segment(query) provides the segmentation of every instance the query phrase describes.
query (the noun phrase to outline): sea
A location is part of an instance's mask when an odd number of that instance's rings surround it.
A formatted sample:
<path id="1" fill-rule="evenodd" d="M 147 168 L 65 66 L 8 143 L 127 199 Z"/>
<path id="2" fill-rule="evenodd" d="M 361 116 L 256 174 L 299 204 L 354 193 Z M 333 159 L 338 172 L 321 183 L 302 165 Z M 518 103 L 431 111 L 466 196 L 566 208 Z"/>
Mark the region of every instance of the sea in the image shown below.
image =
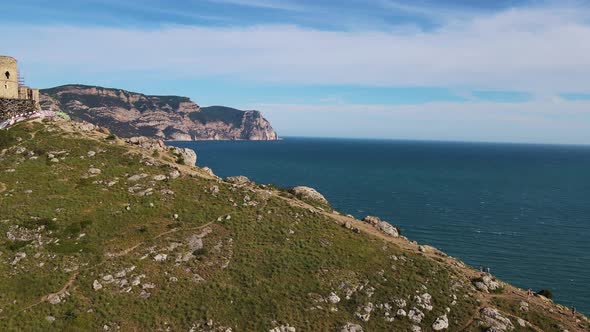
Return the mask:
<path id="1" fill-rule="evenodd" d="M 590 146 L 542 145 L 345 139 L 307 138 L 289 137 L 279 141 L 220 141 L 174 142 L 169 144 L 193 149 L 198 153 L 198 166 L 208 166 L 219 176 L 245 175 L 256 182 L 284 187 L 303 185 L 315 188 L 323 194 L 338 211 L 361 218 L 367 215 L 375 215 L 399 227 L 404 235 L 423 244 L 432 245 L 476 268 L 488 266 L 494 275 L 521 288 L 534 290 L 549 289 L 557 302 L 574 307 L 579 311 L 590 315 Z"/>

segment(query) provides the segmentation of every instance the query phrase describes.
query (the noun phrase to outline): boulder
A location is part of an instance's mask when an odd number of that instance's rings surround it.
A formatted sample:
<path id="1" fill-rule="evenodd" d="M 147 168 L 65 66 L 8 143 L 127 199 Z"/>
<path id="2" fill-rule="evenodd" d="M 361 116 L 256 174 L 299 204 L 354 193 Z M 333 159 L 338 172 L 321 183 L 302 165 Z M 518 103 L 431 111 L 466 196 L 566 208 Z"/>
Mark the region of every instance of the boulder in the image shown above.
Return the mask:
<path id="1" fill-rule="evenodd" d="M 389 223 L 385 221 L 383 221 L 379 218 L 374 216 L 367 216 L 362 220 L 365 222 L 372 225 L 373 227 L 382 232 L 388 235 L 395 237 L 399 237 L 399 230 L 395 227 Z"/>
<path id="2" fill-rule="evenodd" d="M 179 157 L 179 159 L 182 163 L 183 164 L 189 166 L 195 166 L 197 161 L 197 155 L 194 150 L 186 148 L 181 148 L 175 147 L 177 148 L 173 148 L 172 152 Z"/>
<path id="3" fill-rule="evenodd" d="M 480 316 L 483 321 L 483 325 L 487 326 L 494 331 L 510 331 L 514 330 L 514 326 L 512 322 L 508 318 L 501 315 L 497 309 L 489 307 L 486 307 L 480 310 Z"/>
<path id="4" fill-rule="evenodd" d="M 443 316 L 438 317 L 434 323 L 433 322 L 432 328 L 434 331 L 438 331 L 446 329 L 449 327 L 449 323 L 447 315 L 443 315 Z"/>
<path id="5" fill-rule="evenodd" d="M 336 293 L 332 292 L 328 297 L 328 301 L 333 304 L 335 304 L 339 303 L 341 299 L 340 298 Z"/>
<path id="6" fill-rule="evenodd" d="M 103 286 L 101 284 L 98 280 L 94 280 L 92 286 L 95 291 L 97 291 L 101 289 L 102 289 Z"/>
<path id="7" fill-rule="evenodd" d="M 486 293 L 492 292 L 501 289 L 502 287 L 501 283 L 495 280 L 496 279 L 489 275 L 485 275 L 481 277 L 473 280 L 472 282 L 475 287 L 480 291 Z"/>
<path id="8" fill-rule="evenodd" d="M 225 178 L 225 182 L 226 181 L 233 184 L 240 185 L 245 185 L 251 183 L 251 182 L 247 177 L 243 176 L 233 176 Z"/>
<path id="9" fill-rule="evenodd" d="M 292 188 L 290 191 L 291 193 L 299 198 L 312 200 L 323 204 L 328 204 L 328 202 L 326 198 L 316 190 L 312 188 L 304 186 L 299 186 Z"/>
<path id="10" fill-rule="evenodd" d="M 341 332 L 363 332 L 363 329 L 361 325 L 351 323 L 348 323 L 342 327 L 340 331 Z"/>
<path id="11" fill-rule="evenodd" d="M 166 150 L 167 148 L 163 141 L 162 140 L 154 139 L 142 136 L 137 136 L 139 137 L 132 137 L 126 140 L 127 143 L 134 145 L 136 145 L 144 149 L 148 150 L 152 150 L 159 151 L 161 152 Z"/>
<path id="12" fill-rule="evenodd" d="M 208 175 L 213 177 L 217 177 L 216 176 L 212 170 L 211 168 L 207 167 L 203 167 L 202 170 L 203 171 Z"/>
<path id="13" fill-rule="evenodd" d="M 413 322 L 417 324 L 420 324 L 425 315 L 424 314 L 423 312 L 416 308 L 412 308 L 408 313 L 408 315 L 407 317 Z"/>

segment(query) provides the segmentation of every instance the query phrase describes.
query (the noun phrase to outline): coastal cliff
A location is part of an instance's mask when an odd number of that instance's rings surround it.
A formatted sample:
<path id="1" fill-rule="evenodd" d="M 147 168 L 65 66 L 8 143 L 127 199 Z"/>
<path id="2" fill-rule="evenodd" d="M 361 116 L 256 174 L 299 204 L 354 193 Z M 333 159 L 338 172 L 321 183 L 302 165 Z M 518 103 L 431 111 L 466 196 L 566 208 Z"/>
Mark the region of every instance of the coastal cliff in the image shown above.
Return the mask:
<path id="1" fill-rule="evenodd" d="M 121 137 L 145 136 L 167 140 L 187 141 L 198 140 L 275 140 L 279 137 L 268 121 L 257 111 L 242 111 L 224 106 L 201 107 L 186 97 L 172 96 L 150 96 L 124 90 L 82 85 L 67 85 L 48 89 L 41 90 L 41 106 L 43 110 L 63 111 L 74 119 L 85 121 L 108 128 L 115 134 Z"/>
<path id="2" fill-rule="evenodd" d="M 142 137 L 122 139 L 92 124 L 69 121 L 58 118 L 21 122 L 0 133 L 0 270 L 0 330 L 85 331 L 270 331 L 274 332 L 325 331 L 351 332 L 374 331 L 590 331 L 588 318 L 546 298 L 515 287 L 490 274 L 480 272 L 430 246 L 421 245 L 404 237 L 398 228 L 372 215 L 360 220 L 336 212 L 320 192 L 308 187 L 295 187 L 288 191 L 254 183 L 244 176 L 219 178 L 210 169 L 193 166 L 198 153 L 167 146 L 161 140 Z"/>

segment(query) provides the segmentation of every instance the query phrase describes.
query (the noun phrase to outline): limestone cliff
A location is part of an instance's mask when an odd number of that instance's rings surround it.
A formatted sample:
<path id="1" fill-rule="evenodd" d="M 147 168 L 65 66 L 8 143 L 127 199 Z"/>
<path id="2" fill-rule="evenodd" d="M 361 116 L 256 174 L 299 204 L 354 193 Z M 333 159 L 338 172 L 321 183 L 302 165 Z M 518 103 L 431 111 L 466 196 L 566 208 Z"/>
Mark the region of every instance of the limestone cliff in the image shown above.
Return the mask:
<path id="1" fill-rule="evenodd" d="M 79 85 L 67 85 L 49 89 L 41 90 L 41 104 L 43 110 L 60 110 L 68 114 L 74 119 L 83 120 L 108 128 L 117 135 L 123 137 L 144 136 L 169 140 L 276 140 L 278 136 L 269 123 L 259 111 L 243 111 L 223 106 L 201 107 L 186 97 L 172 96 L 150 96 L 118 89 Z"/>

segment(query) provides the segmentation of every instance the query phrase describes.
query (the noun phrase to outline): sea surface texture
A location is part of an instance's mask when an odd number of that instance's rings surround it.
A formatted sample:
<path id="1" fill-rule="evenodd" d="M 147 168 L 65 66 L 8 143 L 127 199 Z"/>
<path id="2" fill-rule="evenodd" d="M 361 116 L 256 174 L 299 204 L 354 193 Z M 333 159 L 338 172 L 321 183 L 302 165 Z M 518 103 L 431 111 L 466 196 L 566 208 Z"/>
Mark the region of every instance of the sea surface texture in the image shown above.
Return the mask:
<path id="1" fill-rule="evenodd" d="M 259 183 L 271 183 L 281 187 L 304 185 L 316 188 L 340 211 L 361 218 L 367 215 L 376 215 L 401 228 L 403 234 L 421 243 L 435 246 L 475 267 L 486 266 L 498 277 L 517 286 L 534 290 L 551 289 L 557 301 L 590 315 L 590 147 L 533 145 L 329 139 L 287 138 L 281 141 L 267 142 L 236 141 L 232 142 L 175 142 L 170 144 L 195 149 L 198 154 L 198 165 L 211 167 L 218 176 L 244 175 Z"/>

